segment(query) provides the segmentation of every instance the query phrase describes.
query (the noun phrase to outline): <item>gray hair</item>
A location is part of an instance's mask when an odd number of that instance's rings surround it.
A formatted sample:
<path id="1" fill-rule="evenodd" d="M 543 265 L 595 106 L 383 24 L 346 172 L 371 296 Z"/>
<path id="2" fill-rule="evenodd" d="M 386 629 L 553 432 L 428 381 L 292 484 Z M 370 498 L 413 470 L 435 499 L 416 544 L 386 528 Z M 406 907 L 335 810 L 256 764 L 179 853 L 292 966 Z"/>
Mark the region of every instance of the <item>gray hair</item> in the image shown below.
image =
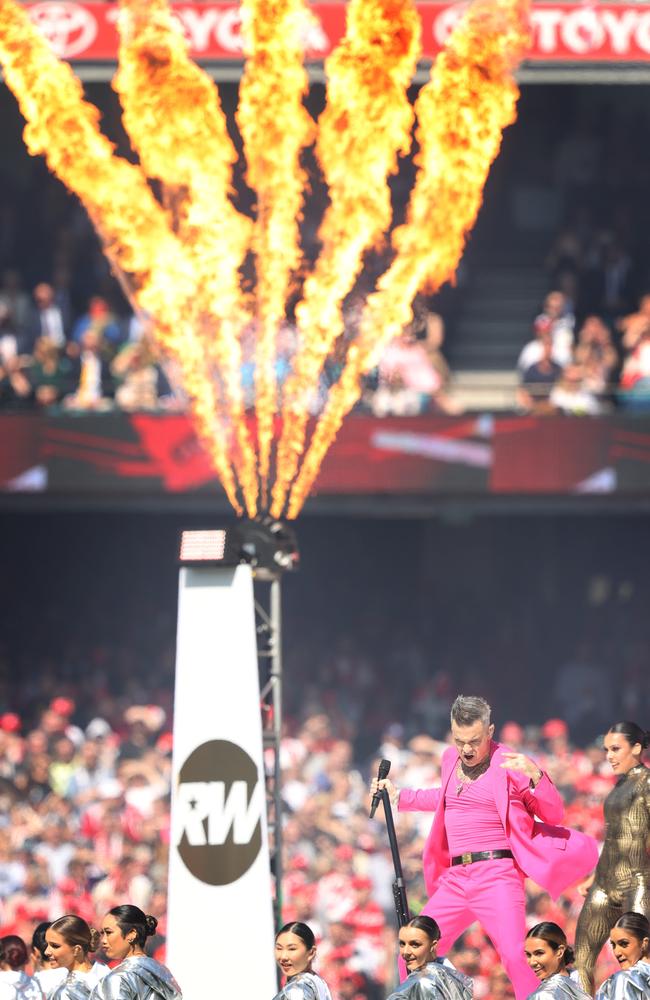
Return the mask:
<path id="1" fill-rule="evenodd" d="M 451 708 L 451 722 L 459 726 L 468 726 L 480 721 L 486 726 L 489 726 L 491 717 L 491 708 L 485 699 L 475 696 L 470 696 L 458 695 Z"/>

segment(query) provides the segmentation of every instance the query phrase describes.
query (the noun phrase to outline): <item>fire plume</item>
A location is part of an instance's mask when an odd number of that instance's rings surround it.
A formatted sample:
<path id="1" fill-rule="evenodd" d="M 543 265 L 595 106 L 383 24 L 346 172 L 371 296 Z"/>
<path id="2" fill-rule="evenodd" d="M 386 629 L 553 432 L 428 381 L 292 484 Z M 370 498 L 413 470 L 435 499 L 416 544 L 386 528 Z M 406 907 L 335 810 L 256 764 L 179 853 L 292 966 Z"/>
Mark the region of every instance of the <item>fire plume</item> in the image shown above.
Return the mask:
<path id="1" fill-rule="evenodd" d="M 248 319 L 239 273 L 250 243 L 251 221 L 235 209 L 232 200 L 232 168 L 237 159 L 217 90 L 208 76 L 191 60 L 178 22 L 174 19 L 167 0 L 121 0 L 119 69 L 112 84 L 122 100 L 124 124 L 147 175 L 158 179 L 163 184 L 163 201 L 170 213 L 170 223 L 182 243 L 197 278 L 197 295 L 192 312 L 196 330 L 202 335 L 222 388 L 223 408 L 236 439 L 233 458 L 249 516 L 255 515 L 258 489 L 255 453 L 246 423 L 241 382 L 242 351 L 239 336 Z"/>
<path id="2" fill-rule="evenodd" d="M 139 165 L 118 157 L 99 127 L 99 110 L 84 100 L 81 85 L 66 64 L 56 58 L 17 0 L 0 0 L 0 61 L 27 123 L 24 135 L 30 154 L 44 155 L 51 170 L 82 202 L 135 309 L 152 317 L 159 346 L 179 367 L 199 435 L 234 510 L 252 516 L 267 506 L 278 400 L 276 369 L 288 301 L 302 275 L 300 224 L 308 178 L 301 160 L 311 142 L 330 197 L 319 232 L 321 254 L 304 281 L 296 312 L 298 344 L 283 394 L 281 437 L 277 448 L 271 512 L 298 515 L 343 420 L 360 396 L 362 378 L 375 367 L 384 349 L 411 321 L 413 298 L 452 279 L 480 207 L 488 171 L 499 150 L 503 129 L 515 119 L 518 94 L 512 71 L 528 47 L 529 0 L 476 0 L 468 7 L 412 108 L 406 95 L 420 51 L 420 26 L 413 0 L 348 0 L 346 36 L 326 62 L 327 101 L 316 127 L 304 104 L 309 82 L 303 63 L 303 38 L 312 16 L 306 0 L 241 0 L 246 57 L 236 118 L 244 145 L 247 181 L 258 198 L 254 222 L 235 207 L 232 174 L 238 157 L 215 86 L 191 60 L 167 0 L 119 0 L 120 56 L 115 85 Z M 389 180 L 410 148 L 412 128 L 417 118 L 417 173 L 404 222 L 390 233 L 392 261 L 364 305 L 358 333 L 349 345 L 343 372 L 331 389 L 304 456 L 310 402 L 326 362 L 343 334 L 342 304 L 363 271 L 366 254 L 386 242 L 393 221 Z M 257 450 L 247 427 L 241 376 L 244 337 L 254 333 Z M 250 258 L 256 266 L 254 302 L 249 301 L 242 276 Z M 148 178 L 156 180 L 157 200 Z"/>
<path id="3" fill-rule="evenodd" d="M 263 505 L 266 500 L 277 399 L 275 364 L 279 328 L 284 319 L 291 281 L 301 262 L 299 223 L 302 213 L 306 174 L 301 164 L 302 151 L 313 139 L 314 125 L 302 101 L 308 92 L 308 79 L 303 63 L 302 35 L 310 15 L 304 0 L 242 0 L 241 7 L 247 61 L 241 83 L 237 119 L 244 142 L 248 182 L 257 194 L 257 216 L 253 239 L 256 262 L 257 282 L 255 381 L 259 471 Z"/>
<path id="4" fill-rule="evenodd" d="M 0 56 L 7 84 L 15 94 L 27 123 L 23 137 L 31 154 L 43 154 L 51 171 L 79 197 L 97 230 L 113 267 L 124 275 L 136 307 L 159 318 L 157 332 L 161 345 L 181 366 L 184 385 L 192 403 L 199 435 L 207 448 L 232 506 L 241 511 L 225 438 L 216 416 L 215 386 L 205 365 L 203 350 L 191 326 L 185 320 L 185 309 L 195 296 L 196 285 L 189 260 L 177 238 L 170 232 L 164 211 L 156 201 L 140 169 L 114 155 L 113 146 L 99 129 L 99 110 L 84 100 L 81 85 L 67 64 L 59 61 L 15 0 L 0 0 Z"/>
<path id="5" fill-rule="evenodd" d="M 332 389 L 291 492 L 288 515 L 291 519 L 298 514 L 314 482 L 323 459 L 345 417 L 361 395 L 361 378 L 375 367 L 385 346 L 405 328 L 412 318 L 412 301 L 419 290 L 434 291 L 453 277 L 463 251 L 467 234 L 473 225 L 482 202 L 482 192 L 490 166 L 499 151 L 503 129 L 515 120 L 518 91 L 512 72 L 529 45 L 528 0 L 475 0 L 456 28 L 447 45 L 434 64 L 429 82 L 423 87 L 414 107 L 418 121 L 418 172 L 409 203 L 406 223 L 395 230 L 391 239 L 397 256 L 380 279 L 364 310 L 358 339 L 351 344 L 340 380 Z"/>
<path id="6" fill-rule="evenodd" d="M 379 244 L 390 226 L 392 210 L 388 177 L 398 169 L 398 155 L 409 153 L 414 112 L 406 94 L 420 55 L 421 25 L 413 0 L 349 0 L 345 37 L 326 62 L 327 94 L 326 106 L 319 118 L 316 154 L 328 187 L 330 202 L 318 233 L 323 248 L 312 272 L 305 280 L 302 300 L 297 307 L 298 345 L 290 375 L 284 387 L 281 433 L 271 513 L 280 517 L 289 486 L 296 473 L 305 442 L 309 396 L 318 382 L 326 360 L 343 329 L 342 303 L 362 269 L 364 251 Z"/>

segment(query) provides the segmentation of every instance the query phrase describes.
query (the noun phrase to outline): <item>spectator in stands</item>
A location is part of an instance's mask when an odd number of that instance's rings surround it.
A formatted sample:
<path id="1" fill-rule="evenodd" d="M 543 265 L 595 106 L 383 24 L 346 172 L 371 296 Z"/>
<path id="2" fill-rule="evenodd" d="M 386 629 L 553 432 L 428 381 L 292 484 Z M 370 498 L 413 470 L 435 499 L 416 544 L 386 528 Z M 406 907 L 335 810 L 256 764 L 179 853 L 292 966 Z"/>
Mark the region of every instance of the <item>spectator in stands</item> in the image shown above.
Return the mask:
<path id="1" fill-rule="evenodd" d="M 618 325 L 623 334 L 622 346 L 625 353 L 620 381 L 619 401 L 622 407 L 629 410 L 647 410 L 650 406 L 650 294 L 644 294 L 640 300 L 638 312 L 624 317 Z"/>
<path id="2" fill-rule="evenodd" d="M 578 416 L 601 414 L 605 409 L 605 405 L 587 383 L 584 369 L 581 365 L 573 363 L 565 367 L 560 378 L 552 388 L 549 397 L 551 407 L 567 415 Z"/>
<path id="3" fill-rule="evenodd" d="M 3 922 L 5 927 L 10 926 L 20 929 L 31 926 L 48 918 L 50 914 L 49 895 L 49 873 L 47 868 L 42 862 L 38 863 L 33 862 L 27 867 L 23 886 L 9 898 L 4 900 L 3 913 Z"/>
<path id="4" fill-rule="evenodd" d="M 19 271 L 13 268 L 9 268 L 3 271 L 0 281 L 0 302 L 6 307 L 12 326 L 18 335 L 24 334 L 27 328 L 30 316 L 31 306 L 29 295 L 23 290 L 21 278 Z"/>
<path id="5" fill-rule="evenodd" d="M 603 243 L 601 258 L 596 265 L 591 268 L 584 278 L 584 292 L 586 301 L 599 313 L 605 316 L 609 321 L 613 321 L 633 305 L 633 268 L 632 259 L 616 238 L 613 235 Z"/>
<path id="6" fill-rule="evenodd" d="M 554 408 L 550 402 L 551 391 L 561 377 L 563 371 L 562 367 L 553 360 L 553 342 L 549 330 L 538 339 L 542 349 L 541 358 L 520 374 L 520 384 L 517 391 L 517 403 L 526 412 L 545 413 L 553 412 Z"/>
<path id="7" fill-rule="evenodd" d="M 157 353 L 149 336 L 145 333 L 139 340 L 126 343 L 120 349 L 111 363 L 111 373 L 119 384 L 115 392 L 115 401 L 119 408 L 125 411 L 148 410 L 155 409 L 158 404 L 158 385 L 159 373 L 156 361 Z"/>
<path id="8" fill-rule="evenodd" d="M 112 380 L 108 364 L 104 358 L 102 336 L 99 329 L 89 326 L 81 336 L 81 350 L 79 358 L 79 375 L 77 388 L 73 393 L 65 397 L 63 402 L 66 408 L 82 410 L 106 410 L 111 408 Z"/>
<path id="9" fill-rule="evenodd" d="M 392 415 L 415 415 L 423 413 L 429 408 L 434 397 L 442 389 L 442 379 L 440 374 L 434 367 L 423 344 L 415 339 L 410 327 L 387 346 L 379 362 L 379 384 L 371 399 L 371 409 L 376 416 Z"/>
<path id="10" fill-rule="evenodd" d="M 0 365 L 7 360 L 12 361 L 18 353 L 19 347 L 19 339 L 17 334 L 17 330 L 10 312 L 9 306 L 4 302 L 0 300 Z"/>
<path id="11" fill-rule="evenodd" d="M 450 374 L 449 366 L 442 350 L 445 333 L 445 328 L 442 316 L 437 313 L 427 313 L 425 320 L 425 331 L 424 348 L 430 364 L 439 377 L 440 382 L 439 387 L 433 396 L 432 404 L 434 409 L 444 413 L 455 414 L 462 412 L 462 408 L 456 400 L 449 394 Z"/>
<path id="12" fill-rule="evenodd" d="M 584 375 L 584 386 L 602 400 L 609 395 L 618 361 L 618 356 L 612 341 L 610 329 L 598 315 L 591 315 L 586 317 L 578 333 L 578 341 L 575 352 L 575 362 L 582 367 Z"/>
<path id="13" fill-rule="evenodd" d="M 114 771 L 109 762 L 102 758 L 100 743 L 90 735 L 89 731 L 97 732 L 96 726 L 91 730 L 92 721 L 86 731 L 86 738 L 82 744 L 74 761 L 74 766 L 67 785 L 63 793 L 66 797 L 74 800 L 76 804 L 80 805 L 92 799 L 96 793 L 96 789 L 103 783 L 115 777 Z M 93 720 L 97 722 L 102 720 Z"/>
<path id="14" fill-rule="evenodd" d="M 64 820 L 56 815 L 52 815 L 48 818 L 41 835 L 42 839 L 35 851 L 35 857 L 47 865 L 50 878 L 50 884 L 54 885 L 61 881 L 66 873 L 70 862 L 75 853 L 75 848 L 71 834 Z"/>
<path id="15" fill-rule="evenodd" d="M 524 372 L 540 360 L 544 352 L 542 337 L 550 335 L 552 343 L 552 360 L 563 368 L 572 361 L 574 317 L 569 308 L 565 294 L 558 290 L 552 290 L 545 298 L 542 312 L 536 318 L 533 325 L 535 339 L 527 343 L 521 351 L 517 364 L 519 371 Z"/>
<path id="16" fill-rule="evenodd" d="M 33 290 L 34 305 L 27 323 L 25 348 L 31 353 L 37 340 L 42 337 L 52 342 L 53 345 L 60 349 L 65 349 L 67 337 L 63 313 L 56 301 L 54 289 L 51 284 L 42 281 Z"/>
<path id="17" fill-rule="evenodd" d="M 74 378 L 74 367 L 72 361 L 48 338 L 40 337 L 35 344 L 33 362 L 27 372 L 33 390 L 36 403 L 40 406 L 49 406 L 58 403 L 72 390 Z"/>
<path id="18" fill-rule="evenodd" d="M 103 342 L 114 350 L 123 339 L 123 332 L 114 314 L 110 309 L 107 300 L 101 296 L 93 296 L 89 302 L 87 312 L 79 318 L 73 328 L 72 335 L 73 342 L 83 347 L 85 334 L 91 330 L 95 332 Z"/>
<path id="19" fill-rule="evenodd" d="M 578 234 L 572 226 L 567 226 L 558 233 L 546 259 L 545 266 L 551 279 L 556 281 L 563 275 L 567 273 L 578 275 L 582 269 L 584 249 Z"/>
<path id="20" fill-rule="evenodd" d="M 32 388 L 26 373 L 23 360 L 18 357 L 7 357 L 0 365 L 0 407 L 15 409 L 30 408 L 32 399 Z"/>

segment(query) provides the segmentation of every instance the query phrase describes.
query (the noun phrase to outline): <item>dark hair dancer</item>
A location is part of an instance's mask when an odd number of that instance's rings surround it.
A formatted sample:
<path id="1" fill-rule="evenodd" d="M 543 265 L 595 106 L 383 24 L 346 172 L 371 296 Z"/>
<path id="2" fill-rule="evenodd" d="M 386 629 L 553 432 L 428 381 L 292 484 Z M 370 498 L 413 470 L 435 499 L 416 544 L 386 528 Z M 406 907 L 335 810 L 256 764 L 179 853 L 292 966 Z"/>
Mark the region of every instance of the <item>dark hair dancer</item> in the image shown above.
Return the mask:
<path id="1" fill-rule="evenodd" d="M 409 973 L 407 978 L 387 1000 L 471 1000 L 473 993 L 473 981 L 449 965 L 445 965 L 437 956 L 437 946 L 440 939 L 440 930 L 436 921 L 428 915 L 421 915 L 413 918 L 399 930 L 399 951 Z"/>
<path id="2" fill-rule="evenodd" d="M 604 744 L 608 760 L 619 780 L 604 802 L 606 826 L 605 842 L 576 928 L 576 964 L 584 989 L 593 994 L 595 963 L 616 919 L 628 910 L 644 914 L 650 913 L 650 771 L 642 762 L 643 751 L 650 745 L 650 735 L 633 722 L 616 722 L 605 735 Z"/>
<path id="3" fill-rule="evenodd" d="M 0 982 L 7 983 L 15 989 L 17 1000 L 42 1000 L 42 995 L 40 987 L 36 981 L 24 971 L 29 958 L 28 951 L 24 941 L 18 935 L 8 935 L 0 939 Z"/>
<path id="4" fill-rule="evenodd" d="M 641 997 L 650 996 L 650 922 L 644 915 L 634 912 L 627 912 L 621 916 L 610 932 L 610 942 L 614 955 L 621 969 L 612 975 L 601 985 L 596 994 L 597 1000 L 637 1000 Z"/>
<path id="5" fill-rule="evenodd" d="M 570 978 L 568 968 L 574 962 L 574 953 L 567 941 L 564 931 L 554 922 L 544 921 L 531 928 L 526 936 L 524 948 L 527 962 L 540 981 L 540 985 L 530 996 L 536 1000 L 589 1000 L 590 995 L 586 993 L 579 984 Z"/>
<path id="6" fill-rule="evenodd" d="M 316 956 L 316 940 L 311 928 L 303 922 L 290 922 L 281 927 L 275 937 L 275 955 L 276 961 L 288 981 L 276 996 L 274 1000 L 286 1000 L 290 996 L 292 1000 L 332 1000 L 329 988 L 323 979 L 313 971 L 312 964 Z"/>
<path id="7" fill-rule="evenodd" d="M 156 932 L 157 919 L 129 903 L 112 908 L 103 919 L 100 934 L 102 946 L 107 959 L 119 963 L 95 986 L 91 995 L 92 1000 L 182 1000 L 182 991 L 166 967 L 144 953 L 145 940 Z"/>

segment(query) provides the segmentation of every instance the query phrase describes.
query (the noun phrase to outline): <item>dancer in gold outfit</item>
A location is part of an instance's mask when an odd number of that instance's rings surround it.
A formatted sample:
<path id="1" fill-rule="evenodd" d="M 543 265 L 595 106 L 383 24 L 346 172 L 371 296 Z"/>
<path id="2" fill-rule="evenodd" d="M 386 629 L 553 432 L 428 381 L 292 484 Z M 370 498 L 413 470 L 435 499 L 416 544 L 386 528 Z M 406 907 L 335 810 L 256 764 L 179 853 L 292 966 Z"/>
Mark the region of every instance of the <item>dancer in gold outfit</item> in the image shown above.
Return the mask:
<path id="1" fill-rule="evenodd" d="M 611 727 L 603 740 L 608 760 L 619 780 L 604 802 L 606 829 L 604 846 L 577 924 L 576 937 L 576 964 L 584 990 L 593 994 L 593 978 L 596 961 L 611 928 L 624 911 L 633 911 L 646 915 L 650 914 L 650 770 L 641 762 L 643 751 L 650 743 L 650 735 L 633 722 L 619 722 Z"/>

